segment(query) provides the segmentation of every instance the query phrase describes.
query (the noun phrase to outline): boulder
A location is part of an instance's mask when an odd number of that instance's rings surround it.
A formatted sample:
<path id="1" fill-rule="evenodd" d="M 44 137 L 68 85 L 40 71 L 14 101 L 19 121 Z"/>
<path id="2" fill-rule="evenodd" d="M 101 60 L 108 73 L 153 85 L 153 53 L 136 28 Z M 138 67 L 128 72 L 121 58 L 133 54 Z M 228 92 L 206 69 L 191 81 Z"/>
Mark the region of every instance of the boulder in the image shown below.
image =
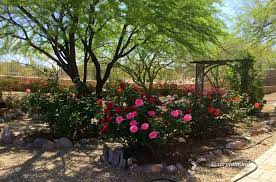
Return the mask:
<path id="1" fill-rule="evenodd" d="M 55 144 L 53 142 L 49 141 L 49 142 L 43 144 L 42 146 L 42 150 L 48 151 L 52 151 L 55 150 Z"/>
<path id="2" fill-rule="evenodd" d="M 226 148 L 229 149 L 234 150 L 238 150 L 244 148 L 246 146 L 246 142 L 245 141 L 237 140 L 236 141 L 232 141 L 226 144 Z"/>
<path id="3" fill-rule="evenodd" d="M 13 145 L 15 145 L 17 147 L 25 147 L 26 146 L 26 142 L 21 138 L 22 139 L 16 139 L 13 141 Z"/>
<path id="4" fill-rule="evenodd" d="M 33 145 L 32 143 L 33 147 L 38 149 L 42 149 L 42 147 L 48 144 L 49 143 L 50 143 L 52 142 L 47 139 L 43 138 L 36 138 L 33 143 Z"/>
<path id="5" fill-rule="evenodd" d="M 28 150 L 32 150 L 34 147 L 32 142 L 28 142 L 26 145 L 26 149 Z"/>
<path id="6" fill-rule="evenodd" d="M 119 164 L 119 168 L 126 169 L 128 165 L 128 160 L 124 158 L 124 156 L 123 151 L 120 155 Z"/>
<path id="7" fill-rule="evenodd" d="M 108 162 L 111 164 L 113 165 L 111 166 L 118 167 L 120 162 L 120 157 L 123 153 L 122 150 L 118 149 L 112 150 L 110 148 L 108 156 Z"/>
<path id="8" fill-rule="evenodd" d="M 3 144 L 9 144 L 13 143 L 14 137 L 14 135 L 10 128 L 6 127 L 5 127 L 2 132 L 1 136 L 1 140 Z"/>
<path id="9" fill-rule="evenodd" d="M 58 139 L 55 144 L 57 149 L 62 149 L 60 150 L 69 149 L 73 147 L 73 143 L 68 138 L 64 137 L 63 137 L 59 139 Z"/>

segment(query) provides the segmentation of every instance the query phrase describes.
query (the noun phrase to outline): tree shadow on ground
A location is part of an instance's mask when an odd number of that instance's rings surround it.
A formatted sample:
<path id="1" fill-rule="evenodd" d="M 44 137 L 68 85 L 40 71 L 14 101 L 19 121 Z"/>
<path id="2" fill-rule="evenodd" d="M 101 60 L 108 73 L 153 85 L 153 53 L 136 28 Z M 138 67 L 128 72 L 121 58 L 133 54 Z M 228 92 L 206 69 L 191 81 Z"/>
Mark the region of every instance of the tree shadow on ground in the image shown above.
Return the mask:
<path id="1" fill-rule="evenodd" d="M 185 174 L 177 174 L 173 175 L 163 174 L 157 174 L 153 175 L 135 172 L 132 172 L 125 170 L 113 168 L 108 165 L 99 162 L 99 156 L 101 152 L 101 146 L 97 145 L 93 146 L 76 148 L 70 151 L 58 151 L 54 152 L 32 151 L 17 149 L 10 147 L 0 147 L 0 169 L 0 181 L 6 181 L 4 182 L 15 181 L 36 181 L 53 181 L 64 182 L 77 181 L 114 182 L 118 181 L 123 182 L 143 182 L 149 182 L 155 178 L 166 178 L 173 179 L 177 181 L 185 181 Z M 29 157 L 23 157 L 23 155 L 27 156 Z M 188 181 L 194 181 L 193 179 Z"/>

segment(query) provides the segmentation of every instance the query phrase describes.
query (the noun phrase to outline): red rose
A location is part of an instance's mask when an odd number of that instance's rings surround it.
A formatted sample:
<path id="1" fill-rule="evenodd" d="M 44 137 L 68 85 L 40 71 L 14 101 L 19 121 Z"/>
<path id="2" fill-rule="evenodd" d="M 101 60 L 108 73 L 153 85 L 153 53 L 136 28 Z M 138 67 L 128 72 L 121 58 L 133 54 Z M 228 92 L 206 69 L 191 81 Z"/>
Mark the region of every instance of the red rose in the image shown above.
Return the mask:
<path id="1" fill-rule="evenodd" d="M 134 106 L 130 106 L 128 109 L 131 111 L 135 111 L 136 109 L 136 107 Z"/>
<path id="2" fill-rule="evenodd" d="M 109 101 L 107 105 L 107 109 L 109 109 L 109 110 L 113 108 L 114 102 L 113 101 Z"/>
<path id="3" fill-rule="evenodd" d="M 101 129 L 101 133 L 107 133 L 108 131 L 108 126 L 107 125 L 103 125 Z"/>
<path id="4" fill-rule="evenodd" d="M 109 113 L 109 109 L 105 109 L 104 111 L 105 115 L 108 115 Z"/>
<path id="5" fill-rule="evenodd" d="M 106 118 L 107 122 L 111 122 L 112 121 L 112 117 L 110 117 L 109 114 Z"/>
<path id="6" fill-rule="evenodd" d="M 100 120 L 101 123 L 104 123 L 105 121 L 102 117 Z"/>
<path id="7" fill-rule="evenodd" d="M 154 104 L 155 102 L 155 98 L 152 96 L 149 97 L 149 102 L 150 104 Z"/>
<path id="8" fill-rule="evenodd" d="M 188 109 L 187 113 L 188 111 L 188 113 L 192 113 L 192 109 Z"/>
<path id="9" fill-rule="evenodd" d="M 120 107 L 116 107 L 115 110 L 116 113 L 119 114 L 121 113 L 121 108 Z"/>
<path id="10" fill-rule="evenodd" d="M 209 106 L 208 109 L 209 112 L 212 113 L 214 112 L 214 108 L 211 106 Z"/>
<path id="11" fill-rule="evenodd" d="M 102 101 L 103 103 L 102 99 L 98 99 L 97 102 L 97 103 L 101 108 L 102 106 Z"/>
<path id="12" fill-rule="evenodd" d="M 126 86 L 127 85 L 123 82 L 120 83 L 120 87 L 123 91 L 124 90 Z"/>

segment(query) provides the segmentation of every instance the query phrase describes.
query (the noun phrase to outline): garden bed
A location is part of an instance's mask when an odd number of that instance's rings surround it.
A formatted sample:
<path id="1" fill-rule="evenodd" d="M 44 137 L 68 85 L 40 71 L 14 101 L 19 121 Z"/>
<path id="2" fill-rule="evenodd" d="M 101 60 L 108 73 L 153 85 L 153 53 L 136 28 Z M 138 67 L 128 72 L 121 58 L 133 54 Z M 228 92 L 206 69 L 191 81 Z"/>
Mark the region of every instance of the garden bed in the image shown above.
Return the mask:
<path id="1" fill-rule="evenodd" d="M 186 173 L 176 173 L 172 174 L 162 173 L 153 173 L 148 174 L 147 171 L 141 171 L 135 168 L 131 170 L 127 170 L 118 169 L 100 162 L 100 158 L 104 141 L 100 140 L 92 140 L 88 145 L 82 145 L 78 142 L 74 142 L 74 148 L 68 152 L 56 151 L 50 152 L 38 150 L 32 150 L 20 149 L 9 146 L 0 146 L 0 161 L 1 165 L 0 174 L 0 179 L 7 181 L 11 180 L 20 181 L 28 180 L 29 181 L 43 181 L 47 180 L 60 181 L 74 181 L 78 180 L 85 181 L 90 181 L 93 175 L 93 180 L 100 181 L 149 181 L 155 178 L 163 177 L 173 179 L 177 181 L 183 181 L 187 178 Z M 212 148 L 222 146 L 228 140 L 239 137 L 245 137 L 245 135 L 250 129 L 243 124 L 239 124 L 232 133 L 226 136 L 222 135 L 212 139 L 186 139 L 185 142 L 177 140 L 158 151 L 163 151 L 157 155 L 152 155 L 147 151 L 139 150 L 141 158 L 136 158 L 138 166 L 151 163 L 163 163 L 170 164 L 181 163 L 185 168 L 190 170 L 190 172 L 194 178 L 190 178 L 190 181 L 227 181 L 242 169 L 240 168 L 226 167 L 215 169 L 211 169 L 199 166 L 195 170 L 191 170 L 191 165 L 189 163 L 189 158 L 199 152 Z M 232 156 L 217 154 L 216 161 L 222 161 L 226 162 L 235 159 L 255 159 L 272 145 L 274 138 L 269 138 L 261 144 L 247 150 L 239 151 L 235 151 L 236 154 Z M 9 127 L 15 131 L 20 132 L 27 131 L 22 129 L 28 127 L 38 130 L 41 126 L 34 123 L 28 118 L 22 118 L 19 120 L 0 124 L 1 129 L 4 127 Z M 250 136 L 250 141 L 253 144 L 268 136 L 265 132 L 254 136 Z M 263 123 L 257 122 L 253 122 L 251 127 L 258 127 Z"/>

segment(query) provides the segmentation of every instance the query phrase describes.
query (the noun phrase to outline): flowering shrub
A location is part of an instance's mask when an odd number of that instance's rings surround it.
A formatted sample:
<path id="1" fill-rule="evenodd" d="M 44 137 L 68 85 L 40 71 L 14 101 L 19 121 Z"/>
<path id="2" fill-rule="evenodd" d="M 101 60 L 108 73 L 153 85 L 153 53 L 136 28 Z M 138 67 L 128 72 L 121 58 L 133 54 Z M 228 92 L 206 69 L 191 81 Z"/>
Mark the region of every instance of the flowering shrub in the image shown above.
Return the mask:
<path id="1" fill-rule="evenodd" d="M 201 135 L 208 132 L 208 128 L 214 126 L 226 123 L 221 122 L 223 114 L 230 112 L 229 108 L 226 102 L 223 100 L 224 94 L 221 90 L 217 90 L 213 89 L 214 90 L 208 90 L 204 92 L 202 96 L 196 96 L 194 92 L 189 92 L 183 93 L 183 96 L 172 96 L 174 97 L 169 96 L 165 102 L 166 108 L 167 106 L 168 111 L 165 115 L 166 119 L 170 119 L 171 123 L 171 127 L 178 129 L 174 134 L 178 134 Z M 174 131 L 171 128 L 170 131 Z"/>
<path id="2" fill-rule="evenodd" d="M 103 111 L 102 117 L 100 119 L 101 125 L 102 123 L 101 133 L 107 136 L 114 138 L 119 138 L 123 140 L 128 143 L 134 143 L 138 142 L 141 144 L 147 144 L 153 142 L 161 141 L 159 128 L 160 122 L 159 118 L 160 114 L 160 110 L 157 106 L 158 101 L 156 97 L 152 96 L 146 96 L 142 91 L 135 87 L 125 83 L 121 82 L 121 83 L 114 85 L 107 97 L 104 100 L 100 99 L 98 100 L 98 104 L 102 107 Z"/>

